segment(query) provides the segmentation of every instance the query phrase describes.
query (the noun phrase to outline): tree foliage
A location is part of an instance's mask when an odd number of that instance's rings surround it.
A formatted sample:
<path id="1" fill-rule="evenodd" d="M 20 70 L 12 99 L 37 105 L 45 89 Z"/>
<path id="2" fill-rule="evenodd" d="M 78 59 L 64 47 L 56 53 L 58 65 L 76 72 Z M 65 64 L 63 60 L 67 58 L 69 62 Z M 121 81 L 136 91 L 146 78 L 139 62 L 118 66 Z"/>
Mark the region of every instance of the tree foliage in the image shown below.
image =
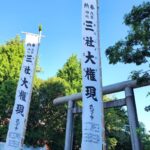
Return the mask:
<path id="1" fill-rule="evenodd" d="M 125 125 L 128 125 L 127 116 L 125 110 L 121 108 L 117 108 L 117 109 L 112 108 L 110 109 L 105 110 L 105 126 L 107 138 L 108 149 L 111 150 L 116 149 L 120 150 L 120 148 L 124 147 L 125 143 L 126 145 L 126 150 L 129 150 L 131 147 L 131 145 L 129 137 L 129 133 L 126 133 L 124 129 Z M 78 91 L 78 89 L 81 89 L 81 67 L 80 63 L 75 55 L 74 55 L 70 57 L 65 64 L 62 69 L 60 69 L 57 75 L 58 76 L 66 80 L 71 86 L 74 90 L 74 91 Z M 78 150 L 81 145 L 81 139 L 82 135 L 81 126 L 82 119 L 80 114 L 75 114 L 74 117 L 74 125 L 73 150 Z M 104 99 L 104 101 L 108 101 L 112 100 L 105 96 Z M 77 83 L 79 84 L 75 84 L 75 87 L 73 83 Z M 75 105 L 78 106 L 80 105 Z"/>
<path id="2" fill-rule="evenodd" d="M 81 92 L 82 85 L 81 84 L 82 80 L 81 69 L 81 64 L 76 55 L 72 55 L 66 62 L 62 68 L 58 70 L 57 75 L 57 77 L 59 77 L 63 79 L 70 85 L 71 89 L 70 93 L 68 94 L 71 94 Z M 74 131 L 73 142 L 73 150 L 78 150 L 81 146 L 81 136 L 82 138 L 81 131 L 81 115 L 76 114 L 75 116 L 74 114 L 74 129 L 75 133 Z M 80 106 L 82 105 L 81 101 L 77 103 L 74 105 Z"/>
<path id="3" fill-rule="evenodd" d="M 127 14 L 125 15 L 124 20 L 125 25 L 129 26 L 130 30 L 124 40 L 121 40 L 117 42 L 112 46 L 108 47 L 106 50 L 106 56 L 108 57 L 110 65 L 111 64 L 115 64 L 119 62 L 126 64 L 130 64 L 133 63 L 137 65 L 148 64 L 149 68 L 150 66 L 150 2 L 142 2 L 144 3 L 138 6 L 134 6 L 131 11 Z M 141 83 L 150 81 L 150 75 L 149 70 L 139 70 L 137 71 L 132 71 L 130 76 L 133 80 L 137 80 L 137 83 L 141 84 Z M 144 131 L 145 129 L 146 128 L 142 127 L 138 130 L 140 134 L 140 135 L 144 137 L 145 138 L 141 138 L 145 149 L 147 150 L 147 146 L 148 148 L 150 143 L 149 135 Z M 150 105 L 145 108 L 146 112 L 150 110 Z"/>
<path id="4" fill-rule="evenodd" d="M 129 64 L 133 63 L 137 65 L 147 64 L 147 65 L 150 69 L 150 2 L 142 2 L 144 3 L 138 6 L 134 6 L 131 11 L 127 14 L 125 15 L 124 20 L 125 25 L 129 26 L 130 30 L 124 40 L 121 40 L 115 43 L 115 45 L 111 46 L 106 49 L 106 56 L 108 57 L 110 65 L 111 64 L 115 64 L 119 62 L 127 64 Z M 139 84 L 150 81 L 150 70 L 148 69 L 146 70 L 135 70 L 131 72 L 131 76 L 130 76 L 133 80 L 137 80 L 138 85 Z M 149 105 L 145 108 L 148 112 L 150 107 Z"/>
<path id="5" fill-rule="evenodd" d="M 13 106 L 14 102 L 17 84 L 18 79 L 19 77 L 22 61 L 24 54 L 24 49 L 23 42 L 17 35 L 16 38 L 13 39 L 0 46 L 0 140 L 3 141 L 5 140 L 8 127 L 9 120 L 11 116 Z"/>
<path id="6" fill-rule="evenodd" d="M 150 146 L 150 135 L 146 132 L 145 125 L 141 122 L 140 121 L 140 126 L 137 130 L 138 135 L 140 136 L 143 147 L 144 150 L 149 150 Z"/>
<path id="7" fill-rule="evenodd" d="M 64 141 L 65 129 L 66 117 L 66 113 L 64 107 L 64 106 L 57 107 L 53 105 L 53 99 L 59 96 L 63 96 L 70 91 L 70 87 L 66 81 L 60 78 L 51 78 L 45 81 L 44 81 L 38 86 L 35 85 L 34 88 L 32 96 L 32 100 L 30 110 L 28 124 L 26 138 L 26 143 L 30 145 L 38 146 L 44 145 L 45 141 L 49 143 L 51 148 L 54 149 L 58 150 L 63 149 Z"/>
<path id="8" fill-rule="evenodd" d="M 146 2 L 148 3 L 143 3 L 143 4 L 136 7 L 134 6 L 131 11 L 131 12 L 124 16 L 124 23 L 131 28 L 128 34 L 125 38 L 126 39 L 116 42 L 114 46 L 110 46 L 110 47 L 106 49 L 106 56 L 108 57 L 109 61 L 109 63 L 114 64 L 115 64 L 118 62 L 122 62 L 126 64 L 129 63 L 135 63 L 136 65 L 140 65 L 143 63 L 149 62 L 150 52 L 150 2 Z"/>
<path id="9" fill-rule="evenodd" d="M 46 142 L 50 144 L 52 148 L 58 150 L 63 148 L 64 137 L 64 133 L 66 114 L 64 111 L 64 106 L 57 108 L 52 103 L 54 98 L 65 95 L 71 92 L 69 84 L 65 80 L 58 78 L 54 78 L 44 81 L 40 79 L 35 76 L 34 81 L 30 111 L 28 124 L 25 143 L 31 145 L 37 146 L 42 145 Z M 0 104 L 0 141 L 5 141 L 8 128 L 9 120 L 11 116 L 15 98 L 16 89 L 21 67 L 22 61 L 24 54 L 24 50 L 23 41 L 20 40 L 18 36 L 16 38 L 9 41 L 5 44 L 0 47 Z"/>
<path id="10" fill-rule="evenodd" d="M 104 114 L 105 124 L 106 142 L 108 150 L 119 150 L 123 148 L 125 150 L 129 150 L 131 149 L 131 145 L 130 138 L 129 130 L 127 131 L 128 130 L 125 128 L 129 126 L 127 114 L 124 108 L 108 108 L 110 109 L 105 109 Z M 105 102 L 112 101 L 113 99 L 106 96 L 103 97 L 103 98 Z"/>
<path id="11" fill-rule="evenodd" d="M 79 60 L 78 60 L 76 55 L 72 55 L 67 61 L 64 65 L 62 69 L 58 70 L 57 77 L 59 77 L 65 80 L 70 84 L 72 90 L 72 94 L 73 93 L 81 92 L 81 86 L 82 88 L 81 81 L 82 78 L 81 73 L 81 64 Z"/>
<path id="12" fill-rule="evenodd" d="M 20 40 L 19 36 L 15 36 L 17 37 L 9 41 L 5 44 L 0 46 L 0 83 L 1 83 L 6 80 L 9 79 L 9 80 L 13 79 L 11 80 L 17 79 L 19 78 L 20 70 L 22 62 L 22 61 L 24 54 L 24 48 L 23 41 Z"/>
<path id="13" fill-rule="evenodd" d="M 16 88 L 17 84 L 16 80 L 5 80 L 7 81 L 2 81 L 4 82 L 0 84 L 0 141 L 5 141 L 6 137 L 6 132 L 7 134 L 9 120 L 11 116 L 13 106 L 15 97 Z"/>
<path id="14" fill-rule="evenodd" d="M 4 44 L 0 46 L 0 141 L 5 141 L 8 128 L 9 121 L 12 113 L 15 97 L 16 92 L 17 84 L 19 77 L 24 54 L 24 44 L 23 40 L 21 40 L 19 36 L 14 37 L 16 38 L 10 40 Z M 38 82 L 35 83 L 38 85 Z M 36 75 L 35 78 L 37 78 Z"/>
<path id="15" fill-rule="evenodd" d="M 56 77 L 48 79 L 44 81 L 35 76 L 31 102 L 29 116 L 26 133 L 25 144 L 36 146 L 41 146 L 48 143 L 52 149 L 59 150 L 63 149 L 64 145 L 64 141 L 66 122 L 66 105 L 58 106 L 57 107 L 53 105 L 53 99 L 57 97 L 67 95 L 78 92 L 81 92 L 81 64 L 78 60 L 76 55 L 72 55 L 67 61 L 63 67 L 63 68 L 59 70 Z M 17 38 L 8 42 L 4 45 L 0 46 L 0 52 L 3 57 L 0 57 L 0 113 L 0 140 L 5 141 L 8 125 L 12 110 L 15 98 L 15 95 L 18 77 L 19 77 L 22 59 L 24 54 L 23 42 Z M 130 144 L 128 139 L 129 135 L 124 128 L 124 124 L 127 124 L 127 118 L 126 113 L 123 109 L 117 108 L 119 109 L 110 109 L 105 111 L 105 123 L 106 127 L 107 141 L 109 145 L 108 149 L 121 149 L 124 145 L 129 146 Z M 81 142 L 81 115 L 76 113 L 75 118 L 75 123 L 74 130 L 75 128 L 74 137 L 74 144 L 73 149 L 78 150 L 80 146 Z M 14 53 L 15 49 L 21 52 Z M 17 68 L 16 70 L 12 67 Z"/>

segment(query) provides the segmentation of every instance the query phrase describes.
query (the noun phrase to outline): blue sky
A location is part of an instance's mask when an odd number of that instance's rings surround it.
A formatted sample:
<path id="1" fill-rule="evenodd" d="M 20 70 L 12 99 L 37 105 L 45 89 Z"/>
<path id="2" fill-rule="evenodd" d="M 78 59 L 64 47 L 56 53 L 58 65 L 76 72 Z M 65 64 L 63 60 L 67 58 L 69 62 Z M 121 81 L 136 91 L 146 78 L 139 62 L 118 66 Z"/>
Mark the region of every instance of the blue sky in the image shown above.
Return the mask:
<path id="1" fill-rule="evenodd" d="M 23 31 L 37 33 L 39 23 L 43 25 L 43 33 L 46 37 L 42 39 L 39 54 L 40 64 L 44 71 L 39 76 L 44 79 L 54 76 L 72 54 L 77 54 L 79 59 L 81 59 L 81 51 L 82 47 L 81 34 L 81 0 L 44 0 L 40 1 L 34 0 L 27 0 L 23 1 L 17 0 L 9 1 L 9 0 L 1 1 L 0 20 L 0 44 L 4 43 L 8 40 L 16 36 L 17 34 L 24 38 L 24 35 L 20 33 Z M 149 66 L 144 65 L 140 67 L 136 67 L 135 65 L 127 65 L 121 64 L 113 65 L 109 65 L 107 59 L 105 55 L 105 50 L 108 46 L 112 45 L 117 41 L 124 38 L 127 34 L 128 28 L 123 24 L 123 20 L 124 14 L 128 13 L 132 8 L 133 5 L 137 5 L 142 3 L 142 0 L 100 0 L 100 41 L 101 45 L 102 65 L 103 85 L 108 85 L 127 80 L 128 78 L 129 72 L 138 68 L 146 68 Z M 139 120 L 144 122 L 148 130 L 150 130 L 150 124 L 149 113 L 145 112 L 144 107 L 150 103 L 149 98 L 146 98 L 146 94 L 150 88 L 148 87 L 135 90 L 135 94 L 138 112 Z M 123 94 L 114 95 L 122 98 Z"/>

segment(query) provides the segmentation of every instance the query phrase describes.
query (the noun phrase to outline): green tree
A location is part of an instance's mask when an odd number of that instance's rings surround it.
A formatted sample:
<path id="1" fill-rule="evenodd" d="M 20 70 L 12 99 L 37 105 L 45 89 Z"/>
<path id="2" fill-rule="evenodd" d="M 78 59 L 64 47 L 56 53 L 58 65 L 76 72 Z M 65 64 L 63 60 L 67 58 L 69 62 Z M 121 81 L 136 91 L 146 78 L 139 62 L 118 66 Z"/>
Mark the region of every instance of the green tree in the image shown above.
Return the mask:
<path id="1" fill-rule="evenodd" d="M 23 42 L 24 41 L 20 40 L 19 36 L 15 36 L 17 37 L 0 46 L 0 141 L 5 141 L 7 131 L 8 127 L 9 120 L 11 116 L 13 106 L 14 102 L 17 84 L 18 79 L 19 77 L 22 61 L 24 54 L 24 49 Z"/>
<path id="2" fill-rule="evenodd" d="M 17 37 L 9 41 L 5 44 L 0 46 L 0 83 L 1 83 L 6 80 L 11 80 L 18 79 L 19 77 L 21 66 L 24 54 L 24 44 L 23 46 L 24 42 L 21 40 L 20 40 L 19 36 L 15 36 Z"/>
<path id="3" fill-rule="evenodd" d="M 58 71 L 57 76 L 58 77 L 59 77 L 67 81 L 70 85 L 72 89 L 72 92 L 70 93 L 74 93 L 81 92 L 81 86 L 82 88 L 81 81 L 82 78 L 81 73 L 81 64 L 79 60 L 78 60 L 76 55 L 72 55 L 67 61 L 64 65 L 63 68 Z"/>
<path id="4" fill-rule="evenodd" d="M 43 145 L 47 140 L 49 144 L 50 143 L 52 148 L 57 150 L 62 149 L 64 140 L 64 132 L 66 115 L 64 111 L 64 106 L 62 106 L 57 109 L 52 103 L 53 99 L 59 96 L 62 96 L 70 92 L 71 94 L 70 87 L 66 81 L 62 79 L 58 78 L 49 79 L 44 81 L 36 77 L 35 75 L 34 82 L 30 111 L 27 131 L 26 134 L 26 139 L 24 143 L 36 146 Z M 8 124 L 12 113 L 13 106 L 15 98 L 16 89 L 21 67 L 22 61 L 24 54 L 24 50 L 23 41 L 20 40 L 18 36 L 16 38 L 9 41 L 5 44 L 0 46 L 0 103 L 0 141 L 5 141 L 8 128 Z"/>
<path id="5" fill-rule="evenodd" d="M 127 113 L 126 113 L 125 109 L 121 107 L 122 108 L 113 108 L 105 109 L 104 112 L 105 125 L 106 141 L 108 149 L 109 150 L 122 150 L 120 149 L 126 150 L 130 150 L 131 148 L 130 135 L 128 130 L 125 128 L 129 126 L 128 121 Z M 103 97 L 104 102 L 112 101 L 113 99 L 106 96 Z"/>
<path id="6" fill-rule="evenodd" d="M 126 113 L 124 109 L 120 108 L 114 109 L 116 108 L 113 108 L 105 110 L 105 126 L 107 138 L 108 149 L 113 150 L 111 149 L 116 149 L 117 146 L 119 150 L 119 148 L 124 146 L 125 144 L 128 150 L 129 150 L 131 145 L 129 138 L 129 133 L 126 133 L 124 127 L 128 124 L 127 117 Z M 81 74 L 81 66 L 80 62 L 75 55 L 74 55 L 70 57 L 65 64 L 62 69 L 59 70 L 57 76 L 58 76 L 66 80 L 73 89 L 74 92 L 80 92 L 81 88 L 82 77 Z M 75 114 L 74 117 L 74 131 L 73 150 L 78 150 L 81 145 L 81 136 L 82 138 L 81 124 L 82 120 L 81 119 L 81 115 L 79 114 Z M 104 97 L 104 101 L 110 101 L 111 99 Z M 71 83 L 77 83 L 75 86 Z M 81 102 L 78 106 L 82 106 Z"/>
<path id="7" fill-rule="evenodd" d="M 15 80 L 7 80 L 3 81 L 0 85 L 0 141 L 5 141 L 8 128 L 9 119 L 10 119 L 13 107 L 15 96 L 16 89 L 17 83 L 17 81 Z"/>
<path id="8" fill-rule="evenodd" d="M 82 84 L 81 86 L 82 79 L 81 68 L 81 64 L 76 55 L 72 55 L 67 61 L 64 65 L 62 69 L 58 70 L 57 77 L 59 77 L 65 80 L 69 84 L 71 88 L 71 92 L 68 94 L 71 94 L 81 92 Z M 75 114 L 77 115 L 74 115 L 74 130 L 75 132 L 74 131 L 73 144 L 73 150 L 78 150 L 81 145 L 81 115 Z M 74 105 L 81 106 L 82 106 L 82 104 L 80 100 L 79 102 Z"/>
<path id="9" fill-rule="evenodd" d="M 127 36 L 126 36 L 124 40 L 121 40 L 115 43 L 115 45 L 111 46 L 106 49 L 106 56 L 108 57 L 110 65 L 111 64 L 115 64 L 119 62 L 126 64 L 130 64 L 133 63 L 137 65 L 141 65 L 144 64 L 150 67 L 150 2 L 142 2 L 144 3 L 138 6 L 134 6 L 131 11 L 127 14 L 125 15 L 124 20 L 125 25 L 129 26 L 130 29 Z M 147 70 L 131 71 L 131 76 L 133 80 L 137 80 L 138 83 L 141 83 L 150 81 L 150 71 L 148 68 Z M 145 110 L 150 110 L 150 106 Z"/>
<path id="10" fill-rule="evenodd" d="M 22 62 L 24 54 L 24 43 L 22 39 L 21 41 L 19 36 L 16 36 L 14 39 L 10 40 L 4 44 L 0 46 L 0 141 L 5 141 L 8 128 L 9 120 L 11 116 L 15 98 L 17 83 L 19 78 Z M 35 83 L 37 87 L 39 83 L 37 81 L 39 80 L 35 75 L 36 81 Z"/>
<path id="11" fill-rule="evenodd" d="M 143 4 L 136 7 L 134 6 L 131 11 L 131 12 L 126 15 L 125 14 L 124 21 L 125 25 L 129 26 L 130 28 L 130 30 L 128 34 L 125 38 L 124 40 L 116 42 L 114 46 L 111 46 L 106 49 L 106 56 L 108 57 L 109 61 L 109 63 L 114 64 L 121 62 L 126 64 L 135 63 L 136 65 L 140 65 L 143 63 L 149 63 L 150 51 L 149 52 L 150 46 L 150 2 L 145 3 L 145 1 Z"/>
<path id="12" fill-rule="evenodd" d="M 124 40 L 121 40 L 117 42 L 112 46 L 108 47 L 106 50 L 106 56 L 108 57 L 110 65 L 111 64 L 115 64 L 119 62 L 126 64 L 130 64 L 132 63 L 137 65 L 148 64 L 146 65 L 150 67 L 150 2 L 142 2 L 144 3 L 138 6 L 134 6 L 131 11 L 127 14 L 125 15 L 124 20 L 125 25 L 129 26 L 130 30 Z M 149 68 L 148 70 L 132 71 L 130 76 L 133 80 L 137 80 L 137 83 L 141 83 L 150 81 L 150 77 Z M 149 141 L 149 136 L 144 134 L 144 137 L 148 137 L 146 141 L 147 142 L 143 141 L 144 145 L 144 149 L 147 149 L 147 145 L 149 148 L 150 139 Z M 147 106 L 144 110 L 149 111 L 150 110 L 150 106 Z"/>
<path id="13" fill-rule="evenodd" d="M 53 99 L 60 96 L 64 96 L 68 93 L 70 92 L 70 87 L 68 83 L 64 80 L 60 78 L 50 78 L 49 80 L 43 81 L 38 85 L 34 87 L 30 109 L 29 117 L 26 135 L 26 139 L 25 143 L 29 145 L 38 146 L 42 146 L 46 142 L 48 142 L 51 148 L 57 150 L 63 149 L 64 145 L 64 141 L 66 118 L 66 112 L 64 108 L 64 106 L 59 106 L 57 107 L 53 105 Z"/>
<path id="14" fill-rule="evenodd" d="M 149 150 L 150 146 L 150 135 L 146 132 L 145 125 L 141 122 L 140 121 L 140 126 L 137 130 L 137 132 L 139 135 L 141 139 L 142 143 L 144 147 L 144 150 Z"/>

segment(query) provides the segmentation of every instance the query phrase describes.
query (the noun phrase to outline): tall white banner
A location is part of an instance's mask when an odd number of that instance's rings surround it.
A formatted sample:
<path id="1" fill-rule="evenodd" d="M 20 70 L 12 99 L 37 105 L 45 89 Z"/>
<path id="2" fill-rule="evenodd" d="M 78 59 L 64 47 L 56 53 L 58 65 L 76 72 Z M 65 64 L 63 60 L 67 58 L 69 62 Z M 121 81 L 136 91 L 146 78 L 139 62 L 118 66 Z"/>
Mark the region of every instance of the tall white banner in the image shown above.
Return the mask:
<path id="1" fill-rule="evenodd" d="M 19 80 L 16 92 L 15 102 L 11 118 L 9 125 L 5 147 L 5 150 L 21 150 L 23 149 L 23 145 L 26 128 L 28 117 L 29 108 L 31 99 L 32 89 L 32 84 L 35 70 L 36 64 L 36 60 L 38 52 L 39 43 L 40 39 L 40 36 L 35 34 L 28 33 L 26 34 L 25 45 L 25 54 L 22 66 Z"/>
<path id="2" fill-rule="evenodd" d="M 99 38 L 98 31 L 98 25 L 97 0 L 82 0 L 82 47 L 83 51 L 82 62 L 82 74 L 83 86 L 82 95 L 83 103 L 82 124 L 82 150 L 102 150 L 103 140 L 103 112 L 102 91 L 101 71 L 100 56 L 100 51 L 98 42 Z"/>

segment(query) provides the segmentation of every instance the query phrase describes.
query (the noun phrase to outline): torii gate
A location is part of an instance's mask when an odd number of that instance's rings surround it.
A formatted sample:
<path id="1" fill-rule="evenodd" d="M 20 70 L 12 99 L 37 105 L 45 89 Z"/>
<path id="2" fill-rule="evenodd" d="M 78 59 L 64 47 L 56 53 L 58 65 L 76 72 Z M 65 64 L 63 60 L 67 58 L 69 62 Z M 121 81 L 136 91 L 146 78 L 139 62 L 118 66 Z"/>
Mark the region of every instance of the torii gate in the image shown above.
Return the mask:
<path id="1" fill-rule="evenodd" d="M 134 80 L 129 80 L 131 81 L 126 81 L 110 85 L 106 86 L 103 87 L 103 95 L 110 94 L 123 91 L 125 92 L 125 98 L 108 102 L 104 102 L 104 108 L 119 107 L 123 106 L 127 106 L 127 108 L 129 123 L 131 139 L 132 146 L 132 150 L 142 150 L 142 148 L 140 140 L 136 131 L 136 130 L 139 126 L 137 113 L 135 100 L 134 93 L 133 89 L 141 87 L 150 85 L 150 81 L 147 82 L 140 85 Z M 78 93 L 76 94 L 75 94 L 68 96 L 61 97 L 54 99 L 53 104 L 55 105 L 59 105 L 68 102 L 67 118 L 66 129 L 65 146 L 64 150 L 72 150 L 73 136 L 73 121 L 74 123 L 73 117 L 75 113 L 79 113 L 83 111 L 81 110 L 83 109 L 75 107 L 74 102 L 82 99 L 82 93 Z"/>

